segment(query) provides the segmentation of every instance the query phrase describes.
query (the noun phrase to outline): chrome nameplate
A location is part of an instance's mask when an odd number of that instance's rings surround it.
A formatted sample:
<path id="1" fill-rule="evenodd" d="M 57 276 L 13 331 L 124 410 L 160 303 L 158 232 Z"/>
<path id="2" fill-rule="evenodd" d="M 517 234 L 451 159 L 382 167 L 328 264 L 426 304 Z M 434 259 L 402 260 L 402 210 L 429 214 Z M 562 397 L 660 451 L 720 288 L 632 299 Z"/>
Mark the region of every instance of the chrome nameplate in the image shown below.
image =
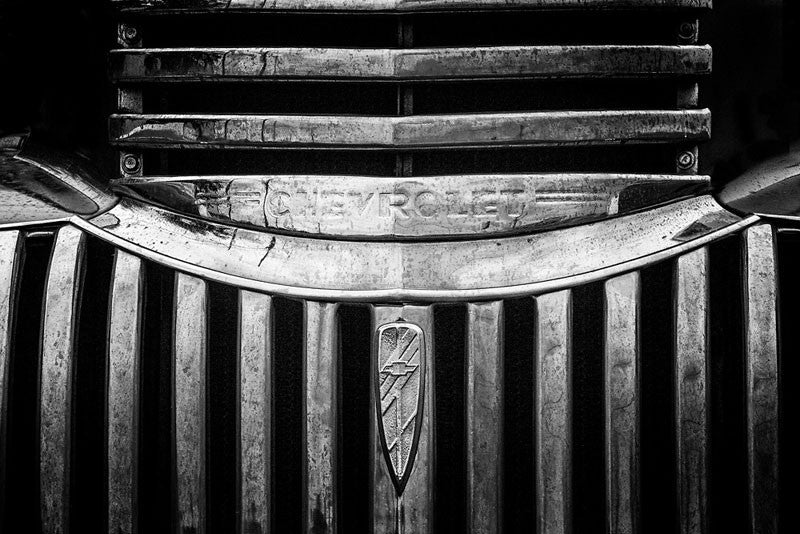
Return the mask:
<path id="1" fill-rule="evenodd" d="M 524 175 L 523 174 L 418 177 L 410 178 L 344 176 L 283 176 L 135 178 L 116 183 L 141 196 L 182 212 L 214 220 L 258 228 L 318 235 L 364 237 L 423 237 L 492 234 L 555 228 L 612 216 L 661 202 L 703 187 L 708 177 L 681 176 L 570 174 Z"/>

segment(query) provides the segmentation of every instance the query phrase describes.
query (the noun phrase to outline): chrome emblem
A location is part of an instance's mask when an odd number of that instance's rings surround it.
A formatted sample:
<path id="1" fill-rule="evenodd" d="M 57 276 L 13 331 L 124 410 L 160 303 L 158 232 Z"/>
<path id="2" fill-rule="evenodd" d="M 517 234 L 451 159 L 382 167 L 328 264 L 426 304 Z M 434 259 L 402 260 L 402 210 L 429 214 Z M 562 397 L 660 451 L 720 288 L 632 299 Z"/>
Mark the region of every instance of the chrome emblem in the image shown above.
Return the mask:
<path id="1" fill-rule="evenodd" d="M 410 323 L 398 322 L 379 326 L 377 333 L 377 371 L 378 375 L 376 395 L 380 433 L 384 454 L 397 492 L 401 494 L 412 470 L 417 447 L 423 406 L 423 397 L 425 373 L 425 342 L 423 332 L 420 327 Z"/>

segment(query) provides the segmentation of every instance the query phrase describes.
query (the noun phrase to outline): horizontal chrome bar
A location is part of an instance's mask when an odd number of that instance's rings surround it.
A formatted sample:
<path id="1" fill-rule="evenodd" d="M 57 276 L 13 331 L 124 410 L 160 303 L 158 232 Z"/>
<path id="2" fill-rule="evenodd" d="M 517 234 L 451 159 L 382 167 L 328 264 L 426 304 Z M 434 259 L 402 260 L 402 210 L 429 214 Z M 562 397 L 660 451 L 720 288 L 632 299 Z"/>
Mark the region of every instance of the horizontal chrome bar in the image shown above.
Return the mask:
<path id="1" fill-rule="evenodd" d="M 312 235 L 426 238 L 434 236 L 471 236 L 547 229 L 620 215 L 707 190 L 710 180 L 708 176 L 680 175 L 578 174 L 488 174 L 415 177 L 411 178 L 303 175 L 146 177 L 115 181 L 117 192 L 139 197 L 192 216 L 261 229 L 273 229 Z"/>
<path id="2" fill-rule="evenodd" d="M 609 277 L 687 252 L 755 223 L 758 217 L 743 219 L 724 210 L 710 196 L 702 196 L 626 216 L 554 231 L 496 239 L 432 242 L 367 242 L 295 237 L 232 227 L 182 216 L 125 198 L 109 212 L 88 222 L 76 217 L 71 223 L 118 247 L 173 268 L 246 289 L 296 297 L 340 301 L 438 301 L 491 300 L 550 292 Z"/>
<path id="3" fill-rule="evenodd" d="M 110 55 L 111 75 L 116 82 L 165 82 L 297 79 L 427 80 L 490 78 L 557 78 L 685 76 L 711 73 L 711 46 L 636 46 L 598 45 L 594 46 L 519 46 L 452 48 L 390 49 L 302 48 L 251 48 L 235 49 L 215 48 L 129 49 L 112 51 Z"/>
<path id="4" fill-rule="evenodd" d="M 709 109 L 670 111 L 567 111 L 449 115 L 423 115 L 398 117 L 378 116 L 274 115 L 144 115 L 128 114 L 112 115 L 110 119 L 110 140 L 115 146 L 143 148 L 254 148 L 295 147 L 380 149 L 515 146 L 537 146 L 587 144 L 604 145 L 628 143 L 673 143 L 708 140 L 710 133 L 711 118 Z"/>
<path id="5" fill-rule="evenodd" d="M 711 8 L 713 0 L 373 0 L 214 0 L 111 0 L 113 5 L 126 11 L 156 12 L 163 11 L 256 11 L 269 12 L 292 11 L 367 12 L 407 12 L 539 9 L 596 9 Z"/>

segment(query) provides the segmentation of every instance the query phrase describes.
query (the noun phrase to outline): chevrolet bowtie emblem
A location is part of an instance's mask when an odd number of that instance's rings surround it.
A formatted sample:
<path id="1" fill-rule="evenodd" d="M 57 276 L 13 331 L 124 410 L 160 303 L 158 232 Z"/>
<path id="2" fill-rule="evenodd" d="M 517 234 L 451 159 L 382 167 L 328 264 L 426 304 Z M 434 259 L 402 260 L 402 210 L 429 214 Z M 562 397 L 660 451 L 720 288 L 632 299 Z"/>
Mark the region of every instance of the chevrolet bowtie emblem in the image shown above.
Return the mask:
<path id="1" fill-rule="evenodd" d="M 377 333 L 377 370 L 378 376 L 376 392 L 381 441 L 389 470 L 398 493 L 402 493 L 412 469 L 417 447 L 423 406 L 422 399 L 425 375 L 425 342 L 422 330 L 414 324 L 401 322 L 379 326 Z"/>

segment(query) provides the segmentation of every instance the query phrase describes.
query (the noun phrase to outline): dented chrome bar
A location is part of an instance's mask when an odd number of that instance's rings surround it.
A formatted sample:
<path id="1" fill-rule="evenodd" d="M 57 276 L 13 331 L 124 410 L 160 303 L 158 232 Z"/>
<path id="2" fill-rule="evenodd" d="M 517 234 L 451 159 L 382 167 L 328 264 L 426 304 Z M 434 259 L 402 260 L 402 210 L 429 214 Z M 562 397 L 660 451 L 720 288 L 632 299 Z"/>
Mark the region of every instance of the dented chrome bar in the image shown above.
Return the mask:
<path id="1" fill-rule="evenodd" d="M 431 80 L 499 78 L 665 77 L 702 75 L 711 73 L 711 48 L 707 46 L 636 46 L 599 45 L 595 46 L 521 46 L 401 49 L 333 48 L 243 48 L 239 49 L 209 48 L 137 49 L 113 50 L 110 55 L 111 76 L 114 81 L 126 83 L 137 82 L 244 81 L 286 79 Z"/>
<path id="2" fill-rule="evenodd" d="M 573 145 L 578 144 L 607 145 L 626 143 L 675 143 L 707 140 L 710 135 L 710 111 L 706 109 L 695 110 L 653 111 L 566 111 L 451 115 L 379 116 L 265 115 L 155 115 L 117 114 L 110 117 L 109 134 L 111 143 L 119 147 L 142 148 L 258 148 L 289 147 L 401 149 L 465 147 Z"/>

